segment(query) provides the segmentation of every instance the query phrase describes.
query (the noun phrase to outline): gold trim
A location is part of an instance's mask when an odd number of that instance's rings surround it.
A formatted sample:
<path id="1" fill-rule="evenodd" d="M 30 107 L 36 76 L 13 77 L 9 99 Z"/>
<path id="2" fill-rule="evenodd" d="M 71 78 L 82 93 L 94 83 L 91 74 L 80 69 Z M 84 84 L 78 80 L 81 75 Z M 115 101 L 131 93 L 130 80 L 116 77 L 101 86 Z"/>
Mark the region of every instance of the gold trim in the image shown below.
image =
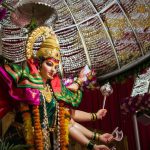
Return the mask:
<path id="1" fill-rule="evenodd" d="M 45 39 L 54 34 L 55 34 L 53 30 L 52 31 L 52 27 L 42 26 L 37 28 L 36 28 L 30 35 L 27 41 L 26 48 L 26 58 L 28 59 L 32 58 L 33 54 L 33 47 L 36 40 L 41 36 L 45 37 L 43 38 Z"/>

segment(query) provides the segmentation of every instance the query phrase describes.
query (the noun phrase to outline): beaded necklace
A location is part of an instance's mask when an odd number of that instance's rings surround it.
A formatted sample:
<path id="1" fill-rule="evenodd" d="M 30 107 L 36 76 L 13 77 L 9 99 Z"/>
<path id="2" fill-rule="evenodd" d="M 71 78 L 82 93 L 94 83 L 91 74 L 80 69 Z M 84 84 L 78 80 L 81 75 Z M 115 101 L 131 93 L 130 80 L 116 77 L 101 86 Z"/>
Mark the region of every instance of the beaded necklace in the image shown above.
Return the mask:
<path id="1" fill-rule="evenodd" d="M 43 135 L 44 149 L 46 150 L 50 149 L 50 141 L 49 137 L 50 135 L 48 129 L 48 117 L 46 107 L 46 100 L 47 102 L 46 98 L 47 99 L 42 93 L 43 99 L 43 106 L 44 110 L 43 108 L 44 114 L 44 118 L 42 124 L 43 125 L 42 129 Z M 51 98 L 49 95 L 46 97 L 50 98 L 49 97 Z"/>
<path id="2" fill-rule="evenodd" d="M 40 90 L 42 97 L 43 103 L 42 101 L 43 113 L 44 117 L 42 121 L 42 130 L 44 137 L 43 135 L 44 140 L 43 138 L 44 144 L 44 148 L 45 150 L 49 150 L 51 146 L 50 143 L 50 132 L 54 132 L 56 128 L 57 112 L 57 102 L 55 99 L 56 103 L 56 108 L 55 113 L 53 117 L 53 123 L 51 127 L 49 127 L 48 115 L 46 102 L 49 103 L 53 100 L 51 99 L 55 97 L 53 97 L 53 92 L 50 86 L 51 85 L 46 84 L 46 85 L 43 90 Z"/>

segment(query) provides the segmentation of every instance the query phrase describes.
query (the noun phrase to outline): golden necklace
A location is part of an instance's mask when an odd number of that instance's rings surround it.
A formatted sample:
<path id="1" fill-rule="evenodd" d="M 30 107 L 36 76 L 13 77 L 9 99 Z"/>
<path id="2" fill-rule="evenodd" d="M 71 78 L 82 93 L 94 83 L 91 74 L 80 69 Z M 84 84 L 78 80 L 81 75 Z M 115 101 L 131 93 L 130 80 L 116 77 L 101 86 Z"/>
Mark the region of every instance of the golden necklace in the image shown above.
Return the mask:
<path id="1" fill-rule="evenodd" d="M 48 103 L 50 103 L 52 99 L 52 92 L 49 85 L 47 83 L 45 87 L 44 85 L 44 89 L 42 90 L 41 91 L 42 94 L 45 98 Z"/>

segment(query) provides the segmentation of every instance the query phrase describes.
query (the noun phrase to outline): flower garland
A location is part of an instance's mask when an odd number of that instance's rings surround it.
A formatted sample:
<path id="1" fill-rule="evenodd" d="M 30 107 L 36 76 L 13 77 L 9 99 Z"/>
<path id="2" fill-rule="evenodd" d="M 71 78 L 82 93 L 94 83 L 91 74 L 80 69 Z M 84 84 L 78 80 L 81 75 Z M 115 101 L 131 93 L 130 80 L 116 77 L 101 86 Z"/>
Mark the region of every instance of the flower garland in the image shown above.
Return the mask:
<path id="1" fill-rule="evenodd" d="M 150 94 L 148 93 L 143 94 L 145 95 L 138 95 L 134 97 L 128 97 L 124 99 L 122 99 L 120 107 L 121 109 L 121 113 L 125 115 L 128 114 L 133 114 L 137 111 L 139 110 L 140 111 L 147 111 L 147 109 L 150 113 Z"/>
<path id="2" fill-rule="evenodd" d="M 20 106 L 20 111 L 22 114 L 23 122 L 24 126 L 24 130 L 25 136 L 24 134 L 26 142 L 26 143 L 32 146 L 34 145 L 34 138 L 33 134 L 32 125 L 31 115 L 29 111 L 29 107 L 28 104 L 21 103 Z M 29 148 L 29 150 L 34 150 L 34 147 L 30 147 L 32 148 Z"/>
<path id="3" fill-rule="evenodd" d="M 63 103 L 59 103 L 58 119 L 59 123 L 57 124 L 61 127 L 59 127 L 60 131 L 59 130 L 60 134 L 60 142 L 59 140 L 60 144 L 60 150 L 68 150 L 69 140 L 69 132 L 68 127 L 69 129 L 70 115 L 69 111 L 66 107 L 65 108 Z"/>
<path id="4" fill-rule="evenodd" d="M 85 75 L 85 79 L 81 86 L 82 86 L 83 89 L 86 88 L 91 90 L 98 89 L 100 88 L 97 83 L 96 73 L 94 69 L 92 69 L 86 74 Z M 62 80 L 64 85 L 67 86 L 71 85 L 72 84 L 79 79 L 76 77 L 71 76 L 67 78 L 63 78 Z"/>
<path id="5" fill-rule="evenodd" d="M 34 127 L 34 132 L 35 144 L 36 150 L 43 150 L 44 148 L 43 143 L 43 139 L 41 126 L 40 121 L 39 106 L 33 106 L 33 113 Z"/>
<path id="6" fill-rule="evenodd" d="M 99 87 L 97 83 L 96 73 L 94 69 L 91 69 L 89 73 L 86 74 L 87 80 L 83 83 L 83 87 L 89 89 L 94 90 L 95 89 L 99 89 Z"/>

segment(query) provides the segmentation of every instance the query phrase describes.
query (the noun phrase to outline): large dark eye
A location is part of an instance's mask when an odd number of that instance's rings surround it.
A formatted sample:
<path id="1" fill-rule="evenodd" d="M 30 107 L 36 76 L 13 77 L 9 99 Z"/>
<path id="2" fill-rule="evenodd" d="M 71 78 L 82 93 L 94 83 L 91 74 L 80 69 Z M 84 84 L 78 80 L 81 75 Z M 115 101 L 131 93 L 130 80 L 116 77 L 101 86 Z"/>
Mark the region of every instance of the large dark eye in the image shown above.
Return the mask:
<path id="1" fill-rule="evenodd" d="M 45 63 L 49 66 L 52 66 L 53 65 L 52 62 L 47 62 Z"/>
<path id="2" fill-rule="evenodd" d="M 58 64 L 56 67 L 55 65 L 55 69 L 58 70 L 59 68 Z"/>

